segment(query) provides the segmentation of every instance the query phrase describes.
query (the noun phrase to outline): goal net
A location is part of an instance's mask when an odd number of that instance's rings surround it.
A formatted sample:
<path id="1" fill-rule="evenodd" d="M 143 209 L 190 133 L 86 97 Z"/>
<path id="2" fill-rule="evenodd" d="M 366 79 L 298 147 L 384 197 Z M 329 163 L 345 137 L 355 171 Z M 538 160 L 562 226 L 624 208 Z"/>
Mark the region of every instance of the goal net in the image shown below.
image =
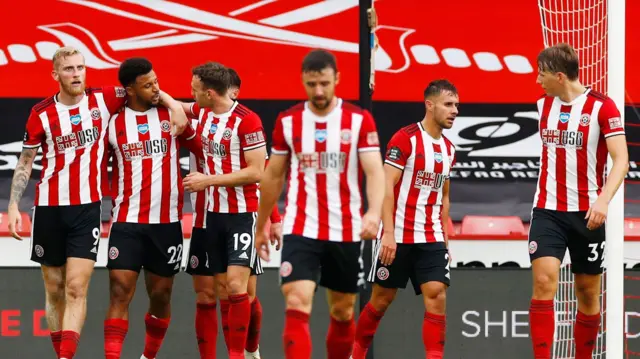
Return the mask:
<path id="1" fill-rule="evenodd" d="M 624 0 L 538 0 L 544 43 L 546 47 L 561 43 L 569 43 L 577 51 L 580 61 L 580 81 L 585 85 L 599 92 L 610 95 L 621 110 L 624 105 Z M 622 321 L 624 301 L 623 296 L 622 248 L 623 244 L 623 205 L 621 188 L 615 201 L 610 202 L 607 224 L 607 241 L 604 274 L 602 278 L 601 303 L 602 324 L 593 355 L 595 359 L 623 357 Z M 577 306 L 571 263 L 568 253 L 561 266 L 558 291 L 555 298 L 556 328 L 554 344 L 552 354 L 555 359 L 575 358 L 575 346 L 573 337 Z M 622 49 L 617 42 L 612 52 L 609 40 L 622 40 Z M 608 56 L 613 52 L 618 57 L 622 56 L 622 67 L 614 55 Z M 607 316 L 607 302 L 616 304 L 608 308 L 611 315 Z M 619 340 L 607 338 L 607 334 L 615 335 Z M 611 27 L 613 22 L 621 22 L 622 29 L 620 34 L 619 23 Z M 610 267 L 607 263 L 612 263 L 621 268 Z M 612 28 L 616 31 L 616 37 L 612 37 Z M 615 334 L 611 334 L 611 328 L 616 328 Z M 617 7 L 612 9 L 612 3 Z"/>

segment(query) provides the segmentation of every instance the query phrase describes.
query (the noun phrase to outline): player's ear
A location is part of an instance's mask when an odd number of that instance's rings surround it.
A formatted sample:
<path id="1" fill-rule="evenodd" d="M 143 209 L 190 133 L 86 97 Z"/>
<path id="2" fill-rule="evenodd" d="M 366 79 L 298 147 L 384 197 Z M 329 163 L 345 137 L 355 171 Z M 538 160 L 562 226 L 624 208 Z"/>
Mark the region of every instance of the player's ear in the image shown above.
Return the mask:
<path id="1" fill-rule="evenodd" d="M 335 84 L 338 85 L 340 81 L 341 76 L 339 75 L 341 75 L 340 72 L 337 72 L 335 75 Z"/>
<path id="2" fill-rule="evenodd" d="M 128 86 L 126 87 L 125 88 L 125 89 L 127 93 L 128 96 L 132 96 L 136 93 L 135 92 L 132 86 Z"/>
<path id="3" fill-rule="evenodd" d="M 53 79 L 58 82 L 59 80 L 59 75 L 54 68 L 51 73 Z"/>
<path id="4" fill-rule="evenodd" d="M 428 98 L 426 98 L 424 102 L 425 102 L 425 107 L 427 111 L 429 111 L 433 110 L 434 104 L 434 102 Z"/>

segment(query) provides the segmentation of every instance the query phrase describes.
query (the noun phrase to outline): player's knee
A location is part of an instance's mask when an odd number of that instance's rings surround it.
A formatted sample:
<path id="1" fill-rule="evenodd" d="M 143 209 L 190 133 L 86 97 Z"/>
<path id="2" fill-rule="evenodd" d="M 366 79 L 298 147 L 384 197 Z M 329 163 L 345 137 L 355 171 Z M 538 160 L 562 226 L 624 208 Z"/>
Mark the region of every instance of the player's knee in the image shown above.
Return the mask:
<path id="1" fill-rule="evenodd" d="M 65 284 L 64 280 L 60 279 L 61 280 L 50 280 L 45 283 L 45 289 L 46 293 L 47 301 L 51 303 L 55 303 L 63 301 L 65 298 Z"/>
<path id="2" fill-rule="evenodd" d="M 440 287 L 434 288 L 425 293 L 425 306 L 426 310 L 432 313 L 439 314 L 444 314 L 446 306 L 446 288 L 444 285 Z"/>
<path id="3" fill-rule="evenodd" d="M 149 299 L 153 306 L 166 306 L 170 304 L 171 296 L 172 292 L 171 287 L 164 286 L 159 288 L 153 288 L 149 293 Z"/>
<path id="4" fill-rule="evenodd" d="M 331 317 L 339 321 L 345 321 L 350 320 L 352 317 L 353 319 L 354 311 L 353 305 L 348 305 L 348 303 L 341 302 L 332 304 L 330 309 L 330 313 Z"/>
<path id="5" fill-rule="evenodd" d="M 197 303 L 202 304 L 210 304 L 215 303 L 216 299 L 216 294 L 214 288 L 200 288 L 200 289 L 196 291 L 196 293 Z"/>
<path id="6" fill-rule="evenodd" d="M 227 277 L 226 289 L 229 295 L 236 295 L 240 294 L 247 293 L 247 286 L 246 281 L 241 278 L 239 278 Z"/>
<path id="7" fill-rule="evenodd" d="M 83 280 L 77 279 L 79 280 L 71 279 L 67 281 L 65 288 L 65 297 L 67 301 L 80 300 L 86 298 L 87 294 L 87 289 L 85 284 Z"/>
<path id="8" fill-rule="evenodd" d="M 370 302 L 374 309 L 379 312 L 383 312 L 387 310 L 387 309 L 391 304 L 395 298 L 395 291 L 387 291 L 380 293 L 376 293 L 371 297 Z"/>
<path id="9" fill-rule="evenodd" d="M 292 290 L 286 294 L 286 309 L 290 309 L 297 310 L 305 312 L 309 312 L 311 305 L 311 300 L 312 295 L 306 295 L 300 291 L 296 291 Z"/>
<path id="10" fill-rule="evenodd" d="M 539 273 L 534 276 L 534 296 L 539 297 L 554 297 L 557 286 L 557 283 L 554 276 L 550 275 L 546 273 Z"/>
<path id="11" fill-rule="evenodd" d="M 128 304 L 133 296 L 134 292 L 134 286 L 119 282 L 113 280 L 110 286 L 110 297 L 112 304 L 120 303 L 123 304 Z"/>
<path id="12" fill-rule="evenodd" d="M 595 308 L 599 307 L 600 303 L 600 298 L 599 300 L 600 293 L 600 289 L 597 287 L 584 287 L 576 286 L 576 296 L 578 300 L 580 305 L 589 308 Z"/>

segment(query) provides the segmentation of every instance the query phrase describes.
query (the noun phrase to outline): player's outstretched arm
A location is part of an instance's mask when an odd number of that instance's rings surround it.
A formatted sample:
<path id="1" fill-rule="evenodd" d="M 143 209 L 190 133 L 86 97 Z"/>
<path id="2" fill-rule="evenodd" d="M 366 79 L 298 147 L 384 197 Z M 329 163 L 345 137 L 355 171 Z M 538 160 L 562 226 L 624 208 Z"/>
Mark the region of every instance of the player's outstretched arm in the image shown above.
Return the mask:
<path id="1" fill-rule="evenodd" d="M 23 148 L 16 167 L 12 181 L 10 197 L 8 208 L 8 219 L 9 217 L 8 227 L 11 235 L 16 239 L 21 240 L 20 236 L 16 233 L 21 226 L 21 215 L 19 209 L 19 203 L 28 184 L 31 175 L 33 162 L 37 153 L 37 148 Z"/>
<path id="2" fill-rule="evenodd" d="M 270 217 L 278 199 L 281 195 L 285 179 L 286 171 L 288 167 L 288 155 L 281 155 L 273 153 L 270 159 L 260 182 L 260 194 L 259 209 L 257 221 L 256 236 L 256 247 L 262 259 L 269 261 L 269 247 L 264 232 L 267 221 Z"/>
<path id="3" fill-rule="evenodd" d="M 369 207 L 363 219 L 363 226 L 361 235 L 362 239 L 373 239 L 377 234 L 385 192 L 385 173 L 383 168 L 382 159 L 379 151 L 369 151 L 359 153 L 359 159 L 364 173 L 365 173 L 367 184 L 366 189 Z"/>
<path id="4" fill-rule="evenodd" d="M 625 135 L 617 135 L 606 138 L 606 143 L 608 151 L 611 156 L 613 163 L 610 173 L 599 197 L 592 205 L 588 211 L 585 218 L 588 219 L 587 228 L 591 230 L 595 229 L 601 226 L 606 219 L 608 209 L 608 205 L 622 183 L 629 169 L 629 157 Z"/>

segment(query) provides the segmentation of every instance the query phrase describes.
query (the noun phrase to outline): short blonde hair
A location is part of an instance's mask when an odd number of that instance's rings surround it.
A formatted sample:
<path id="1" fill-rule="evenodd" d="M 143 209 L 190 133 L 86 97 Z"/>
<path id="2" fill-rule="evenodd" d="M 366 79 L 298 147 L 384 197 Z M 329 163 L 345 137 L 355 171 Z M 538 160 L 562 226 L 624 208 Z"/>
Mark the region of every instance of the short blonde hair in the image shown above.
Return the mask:
<path id="1" fill-rule="evenodd" d="M 573 47 L 565 43 L 560 43 L 545 49 L 539 53 L 537 60 L 540 70 L 547 72 L 556 73 L 560 72 L 565 74 L 569 80 L 577 80 L 579 76 L 579 57 Z"/>
<path id="2" fill-rule="evenodd" d="M 69 46 L 58 48 L 55 52 L 52 59 L 54 69 L 57 68 L 58 62 L 59 64 L 60 59 L 63 59 L 69 56 L 77 55 L 78 54 L 82 55 L 80 51 L 77 49 L 73 47 Z"/>

